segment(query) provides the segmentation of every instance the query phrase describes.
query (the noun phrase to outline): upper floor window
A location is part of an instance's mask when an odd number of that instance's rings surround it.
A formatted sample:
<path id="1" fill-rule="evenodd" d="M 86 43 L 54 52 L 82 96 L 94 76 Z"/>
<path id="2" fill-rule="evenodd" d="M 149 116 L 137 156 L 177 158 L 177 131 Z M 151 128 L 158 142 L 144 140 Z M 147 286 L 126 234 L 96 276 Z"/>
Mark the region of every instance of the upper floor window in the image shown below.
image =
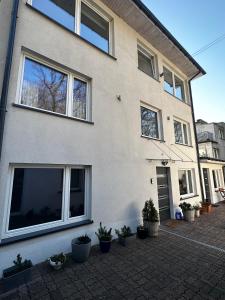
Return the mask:
<path id="1" fill-rule="evenodd" d="M 193 195 L 194 193 L 195 186 L 194 183 L 194 170 L 190 169 L 185 169 L 183 170 L 179 170 L 178 173 L 179 181 L 179 185 L 180 195 L 185 198 L 185 196 Z"/>
<path id="2" fill-rule="evenodd" d="M 163 67 L 164 83 L 164 90 L 173 95 L 182 101 L 185 102 L 185 94 L 184 81 L 182 80 L 176 75 L 165 67 Z"/>
<path id="3" fill-rule="evenodd" d="M 20 97 L 20 104 L 69 116 L 85 120 L 90 120 L 90 112 L 89 81 L 84 78 L 81 78 L 72 73 L 65 72 L 55 67 L 26 56 L 24 56 L 23 63 L 23 70 L 22 83 Z"/>
<path id="4" fill-rule="evenodd" d="M 174 129 L 175 139 L 175 143 L 180 144 L 188 145 L 190 144 L 189 131 L 189 125 L 186 123 L 176 120 L 174 120 Z"/>
<path id="5" fill-rule="evenodd" d="M 150 76 L 154 78 L 155 78 L 156 74 L 155 69 L 155 57 L 142 47 L 138 45 L 138 68 L 145 73 Z"/>
<path id="6" fill-rule="evenodd" d="M 214 158 L 219 159 L 219 149 L 217 148 L 213 148 L 213 156 Z"/>
<path id="7" fill-rule="evenodd" d="M 60 0 L 29 0 L 35 8 L 45 14 L 49 17 L 62 25 L 68 29 L 75 32 L 88 41 L 107 53 L 111 53 L 110 28 L 111 20 L 104 14 L 94 6 L 93 6 L 86 0 L 66 0 L 68 1 Z"/>
<path id="8" fill-rule="evenodd" d="M 159 111 L 147 108 L 148 107 L 141 106 L 141 122 L 142 136 L 149 137 L 155 139 L 159 139 L 161 138 L 160 133 L 160 120 Z"/>
<path id="9" fill-rule="evenodd" d="M 218 130 L 219 134 L 219 138 L 221 139 L 225 139 L 224 128 L 220 127 L 219 128 Z"/>

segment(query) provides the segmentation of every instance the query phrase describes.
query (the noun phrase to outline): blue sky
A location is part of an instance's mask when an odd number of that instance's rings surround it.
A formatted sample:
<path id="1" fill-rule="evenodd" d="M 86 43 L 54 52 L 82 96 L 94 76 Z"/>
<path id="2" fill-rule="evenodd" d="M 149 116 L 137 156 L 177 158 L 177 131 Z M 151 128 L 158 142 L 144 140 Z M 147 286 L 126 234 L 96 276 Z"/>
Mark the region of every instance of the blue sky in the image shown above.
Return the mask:
<path id="1" fill-rule="evenodd" d="M 210 1 L 202 0 L 154 0 L 142 0 L 145 4 L 184 47 L 191 55 L 203 46 L 209 43 L 221 35 L 225 34 L 225 0 L 219 0 Z M 203 53 L 195 57 L 195 58 L 206 71 L 208 73 L 203 77 L 197 79 L 192 82 L 192 87 L 194 102 L 196 119 L 201 118 L 209 122 L 214 122 L 225 121 L 225 39 Z"/>

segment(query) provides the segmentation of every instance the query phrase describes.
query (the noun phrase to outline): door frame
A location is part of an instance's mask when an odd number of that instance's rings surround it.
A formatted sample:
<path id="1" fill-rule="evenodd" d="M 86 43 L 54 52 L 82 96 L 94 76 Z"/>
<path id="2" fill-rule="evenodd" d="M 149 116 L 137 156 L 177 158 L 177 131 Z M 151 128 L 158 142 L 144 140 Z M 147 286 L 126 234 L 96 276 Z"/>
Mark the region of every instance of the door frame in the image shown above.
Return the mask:
<path id="1" fill-rule="evenodd" d="M 205 182 L 204 175 L 204 171 L 203 171 L 204 169 L 207 170 L 207 174 L 208 180 L 209 189 L 210 199 L 207 200 L 209 201 L 207 202 L 212 203 L 212 184 L 211 179 L 212 181 L 210 169 L 206 167 L 203 167 L 202 170 L 203 181 L 204 189 L 204 201 L 205 203 L 207 199 L 206 194 Z"/>

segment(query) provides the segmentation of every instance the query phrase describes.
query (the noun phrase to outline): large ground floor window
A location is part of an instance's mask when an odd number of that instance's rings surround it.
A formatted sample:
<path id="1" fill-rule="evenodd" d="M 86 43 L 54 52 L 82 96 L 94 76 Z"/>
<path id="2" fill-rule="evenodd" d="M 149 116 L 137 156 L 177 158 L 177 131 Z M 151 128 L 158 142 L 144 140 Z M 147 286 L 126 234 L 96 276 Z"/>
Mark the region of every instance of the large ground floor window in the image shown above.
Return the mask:
<path id="1" fill-rule="evenodd" d="M 36 231 L 40 228 L 53 227 L 59 225 L 67 224 L 83 220 L 89 218 L 90 194 L 90 167 L 80 166 L 76 166 L 72 167 L 68 166 L 42 167 L 33 166 L 29 167 L 13 166 L 11 170 L 10 197 L 8 213 L 7 232 Z"/>
<path id="2" fill-rule="evenodd" d="M 178 171 L 179 183 L 179 187 L 181 199 L 185 198 L 186 197 L 194 194 L 195 192 L 195 185 L 194 174 L 194 170 L 190 169 L 183 169 Z"/>

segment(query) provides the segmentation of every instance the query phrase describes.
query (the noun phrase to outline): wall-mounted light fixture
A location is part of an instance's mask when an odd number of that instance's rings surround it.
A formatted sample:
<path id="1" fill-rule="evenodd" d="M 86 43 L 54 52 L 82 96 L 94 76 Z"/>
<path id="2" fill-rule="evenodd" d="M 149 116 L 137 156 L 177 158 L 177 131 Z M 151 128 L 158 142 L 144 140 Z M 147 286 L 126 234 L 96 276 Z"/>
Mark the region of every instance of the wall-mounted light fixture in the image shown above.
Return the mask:
<path id="1" fill-rule="evenodd" d="M 163 72 L 158 76 L 163 77 L 164 75 L 164 73 Z"/>
<path id="2" fill-rule="evenodd" d="M 122 100 L 121 95 L 117 95 L 116 97 L 118 101 L 121 101 Z"/>
<path id="3" fill-rule="evenodd" d="M 161 162 L 163 166 L 167 166 L 168 162 L 168 160 L 162 160 L 162 162 Z"/>

